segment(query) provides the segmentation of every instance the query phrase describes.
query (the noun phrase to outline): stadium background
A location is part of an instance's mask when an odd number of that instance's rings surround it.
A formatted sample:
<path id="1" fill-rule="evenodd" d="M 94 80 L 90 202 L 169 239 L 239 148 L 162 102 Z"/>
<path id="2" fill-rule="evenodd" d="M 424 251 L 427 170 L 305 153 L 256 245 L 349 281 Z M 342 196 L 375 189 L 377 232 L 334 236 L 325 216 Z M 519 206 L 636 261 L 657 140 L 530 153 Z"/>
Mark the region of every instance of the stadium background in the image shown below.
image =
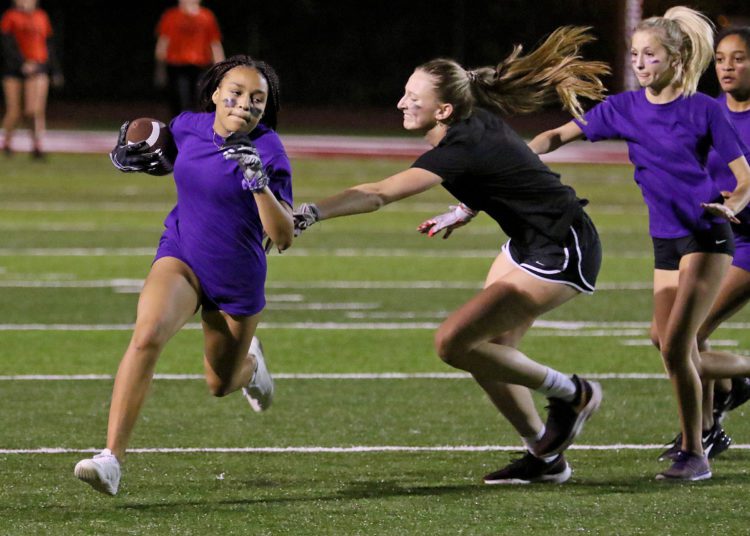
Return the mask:
<path id="1" fill-rule="evenodd" d="M 285 110 L 281 128 L 309 131 L 358 130 L 400 132 L 400 120 L 395 105 L 404 83 L 414 66 L 436 56 L 451 56 L 467 66 L 489 65 L 507 55 L 514 42 L 530 47 L 555 28 L 567 24 L 592 25 L 599 41 L 587 48 L 585 57 L 607 61 L 614 67 L 614 74 L 606 83 L 613 92 L 623 88 L 623 66 L 626 50 L 625 0 L 551 0 L 535 2 L 524 0 L 465 1 L 437 0 L 396 1 L 384 0 L 341 1 L 285 0 L 262 2 L 207 0 L 202 4 L 214 11 L 221 26 L 226 54 L 248 53 L 272 63 L 281 76 Z M 126 117 L 142 114 L 168 119 L 163 97 L 153 88 L 155 27 L 161 13 L 176 1 L 41 0 L 40 6 L 49 12 L 56 32 L 66 83 L 64 88 L 52 90 L 49 109 L 49 128 L 109 128 Z M 704 11 L 716 21 L 749 22 L 750 10 L 747 0 L 704 0 L 687 2 L 642 0 L 643 16 L 659 14 L 672 5 L 686 4 Z M 712 77 L 706 77 L 704 90 L 710 93 L 717 91 Z M 3 11 L 11 5 L 11 0 L 1 0 L 0 7 Z M 559 121 L 559 117 L 551 117 L 551 125 Z"/>

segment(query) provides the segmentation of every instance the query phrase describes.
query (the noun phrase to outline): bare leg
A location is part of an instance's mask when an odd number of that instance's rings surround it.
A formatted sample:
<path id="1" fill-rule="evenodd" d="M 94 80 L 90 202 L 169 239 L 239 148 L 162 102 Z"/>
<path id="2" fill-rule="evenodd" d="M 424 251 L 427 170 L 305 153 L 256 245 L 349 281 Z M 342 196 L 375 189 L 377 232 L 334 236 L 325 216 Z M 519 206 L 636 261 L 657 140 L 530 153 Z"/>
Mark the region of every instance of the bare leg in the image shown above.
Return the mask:
<path id="1" fill-rule="evenodd" d="M 730 256 L 716 254 L 693 253 L 682 258 L 678 274 L 673 271 L 655 270 L 654 279 L 654 294 L 655 320 L 664 362 L 676 395 L 683 438 L 683 450 L 699 454 L 703 452 L 701 439 L 702 423 L 702 389 L 697 365 L 700 361 L 696 339 L 697 331 L 704 320 L 719 290 L 719 283 L 730 262 Z"/>
<path id="2" fill-rule="evenodd" d="M 34 151 L 40 152 L 42 148 L 41 143 L 46 127 L 46 107 L 49 85 L 49 76 L 46 74 L 38 74 L 28 78 L 24 83 L 25 101 L 25 115 L 30 118 L 32 127 L 32 138 Z"/>
<path id="3" fill-rule="evenodd" d="M 730 266 L 724 278 L 717 298 L 698 334 L 698 342 L 701 350 L 702 366 L 702 377 L 716 380 L 717 388 L 724 392 L 729 392 L 731 388 L 731 377 L 744 376 L 750 375 L 750 358 L 730 353 L 711 350 L 707 340 L 713 332 L 724 322 L 742 309 L 750 300 L 750 272 L 735 266 Z"/>
<path id="4" fill-rule="evenodd" d="M 23 83 L 21 79 L 12 77 L 3 77 L 3 86 L 6 108 L 2 124 L 4 131 L 4 147 L 9 150 L 10 149 L 14 131 L 21 117 L 22 112 L 21 99 L 22 95 Z"/>
<path id="5" fill-rule="evenodd" d="M 440 357 L 453 366 L 470 372 L 498 409 L 522 436 L 532 436 L 539 432 L 543 426 L 529 390 L 539 388 L 545 379 L 547 368 L 529 358 L 515 348 L 536 317 L 577 295 L 576 291 L 566 285 L 544 282 L 525 273 L 500 255 L 496 260 L 488 276 L 485 289 L 451 315 L 436 332 L 436 346 Z"/>
<path id="6" fill-rule="evenodd" d="M 121 361 L 115 380 L 109 416 L 107 446 L 118 459 L 123 459 L 135 424 L 149 389 L 156 363 L 165 345 L 192 316 L 197 308 L 200 292 L 197 279 L 188 266 L 175 258 L 165 257 L 155 262 L 146 280 L 140 296 L 135 329 L 129 345 Z"/>
<path id="7" fill-rule="evenodd" d="M 205 342 L 204 365 L 205 377 L 212 395 L 221 397 L 231 393 L 248 384 L 254 372 L 256 363 L 254 356 L 247 353 L 260 318 L 260 313 L 252 316 L 234 316 L 221 311 L 212 311 L 202 314 Z"/>

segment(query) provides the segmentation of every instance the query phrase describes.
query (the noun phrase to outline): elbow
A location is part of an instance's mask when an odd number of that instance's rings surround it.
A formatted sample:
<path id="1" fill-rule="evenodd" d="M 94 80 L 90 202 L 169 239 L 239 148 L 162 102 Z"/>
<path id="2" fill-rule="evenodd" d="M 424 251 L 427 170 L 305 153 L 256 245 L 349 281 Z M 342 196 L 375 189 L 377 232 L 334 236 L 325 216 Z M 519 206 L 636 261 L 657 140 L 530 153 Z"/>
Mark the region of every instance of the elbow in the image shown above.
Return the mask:
<path id="1" fill-rule="evenodd" d="M 285 233 L 283 236 L 279 237 L 278 241 L 274 241 L 275 244 L 279 251 L 284 251 L 290 248 L 293 242 L 293 232 L 288 235 Z"/>

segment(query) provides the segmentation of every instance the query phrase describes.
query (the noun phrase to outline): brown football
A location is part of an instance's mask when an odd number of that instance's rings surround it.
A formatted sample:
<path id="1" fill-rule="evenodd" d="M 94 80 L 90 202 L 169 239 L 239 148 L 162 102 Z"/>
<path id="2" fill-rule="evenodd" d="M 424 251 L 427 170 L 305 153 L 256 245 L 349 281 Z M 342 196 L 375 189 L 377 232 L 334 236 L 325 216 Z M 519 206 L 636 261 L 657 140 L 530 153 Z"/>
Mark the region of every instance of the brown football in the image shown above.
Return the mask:
<path id="1" fill-rule="evenodd" d="M 157 119 L 145 117 L 132 120 L 129 125 L 126 134 L 126 142 L 133 144 L 143 141 L 147 141 L 148 151 L 151 152 L 161 148 L 166 154 L 170 154 L 169 149 L 173 144 L 172 136 L 168 126 Z"/>

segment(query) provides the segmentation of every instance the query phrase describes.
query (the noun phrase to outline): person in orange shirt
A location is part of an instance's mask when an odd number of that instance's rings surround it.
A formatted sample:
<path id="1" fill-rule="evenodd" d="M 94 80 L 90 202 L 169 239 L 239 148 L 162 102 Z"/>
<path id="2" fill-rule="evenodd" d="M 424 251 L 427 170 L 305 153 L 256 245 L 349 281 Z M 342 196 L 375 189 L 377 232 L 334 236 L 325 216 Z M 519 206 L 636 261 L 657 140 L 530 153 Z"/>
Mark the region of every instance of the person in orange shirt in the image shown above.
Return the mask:
<path id="1" fill-rule="evenodd" d="M 162 15 L 156 30 L 157 38 L 155 57 L 157 62 L 155 79 L 157 87 L 168 87 L 170 110 L 173 117 L 186 110 L 194 110 L 197 104 L 198 81 L 205 70 L 212 65 L 224 60 L 225 56 L 221 41 L 221 34 L 215 16 L 209 9 L 200 6 L 200 0 L 179 0 L 178 6 L 167 9 Z"/>
<path id="2" fill-rule="evenodd" d="M 51 73 L 54 85 L 62 85 L 63 80 L 51 41 L 52 29 L 48 16 L 44 10 L 37 8 L 37 0 L 14 0 L 14 6 L 6 11 L 0 20 L 0 30 L 4 62 L 2 76 L 6 108 L 2 124 L 4 131 L 3 151 L 8 156 L 12 155 L 11 143 L 14 130 L 24 114 L 31 120 L 32 128 L 33 158 L 43 158 L 41 142 L 46 122 L 45 113 Z"/>

